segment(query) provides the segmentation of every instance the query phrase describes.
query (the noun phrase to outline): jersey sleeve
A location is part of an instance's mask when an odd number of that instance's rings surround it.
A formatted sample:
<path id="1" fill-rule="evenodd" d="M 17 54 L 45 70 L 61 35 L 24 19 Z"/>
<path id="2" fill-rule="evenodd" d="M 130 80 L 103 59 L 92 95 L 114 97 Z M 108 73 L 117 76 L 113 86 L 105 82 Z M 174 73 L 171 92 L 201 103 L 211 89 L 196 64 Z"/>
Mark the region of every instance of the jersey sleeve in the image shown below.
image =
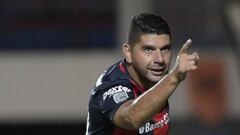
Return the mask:
<path id="1" fill-rule="evenodd" d="M 113 119 L 113 117 L 119 107 L 125 102 L 129 100 L 134 98 L 134 95 L 132 85 L 127 83 L 120 83 L 111 86 L 105 89 L 103 93 L 100 96 L 100 109 L 103 115 L 108 118 L 108 119 L 112 121 Z"/>

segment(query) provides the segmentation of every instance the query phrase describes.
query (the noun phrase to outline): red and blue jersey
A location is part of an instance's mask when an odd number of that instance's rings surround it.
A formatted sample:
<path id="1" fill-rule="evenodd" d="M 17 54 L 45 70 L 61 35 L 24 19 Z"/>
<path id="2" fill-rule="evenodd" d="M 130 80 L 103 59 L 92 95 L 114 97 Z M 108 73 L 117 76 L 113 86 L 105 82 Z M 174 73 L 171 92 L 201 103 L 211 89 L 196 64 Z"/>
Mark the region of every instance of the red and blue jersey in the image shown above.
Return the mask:
<path id="1" fill-rule="evenodd" d="M 120 106 L 127 101 L 136 98 L 146 91 L 145 89 L 138 86 L 129 74 L 126 68 L 126 60 L 122 60 L 117 63 L 106 69 L 102 75 L 99 78 L 94 88 L 91 92 L 88 109 L 88 113 L 87 128 L 86 135 L 167 135 L 169 128 L 169 107 L 168 102 L 165 106 L 160 113 L 154 116 L 151 120 L 147 122 L 141 127 L 137 130 L 128 130 L 121 128 L 117 127 L 113 122 L 113 117 Z"/>

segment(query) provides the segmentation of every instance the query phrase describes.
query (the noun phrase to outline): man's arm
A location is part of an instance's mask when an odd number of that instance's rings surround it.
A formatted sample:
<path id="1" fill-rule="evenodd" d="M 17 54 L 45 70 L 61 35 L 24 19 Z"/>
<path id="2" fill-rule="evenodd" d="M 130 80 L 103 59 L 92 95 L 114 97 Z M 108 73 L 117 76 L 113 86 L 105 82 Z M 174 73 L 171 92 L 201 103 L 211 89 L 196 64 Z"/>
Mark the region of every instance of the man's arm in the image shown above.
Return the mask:
<path id="1" fill-rule="evenodd" d="M 188 40 L 183 46 L 180 51 L 177 57 L 177 59 L 175 63 L 174 68 L 155 85 L 143 94 L 137 98 L 133 100 L 130 100 L 121 105 L 115 114 L 113 118 L 113 120 L 114 124 L 120 127 L 127 129 L 137 129 L 144 124 L 149 120 L 155 115 L 161 111 L 162 109 L 166 104 L 167 100 L 174 91 L 180 82 L 184 80 L 187 72 L 195 70 L 198 68 L 197 64 L 199 60 L 199 55 L 195 52 L 191 54 L 188 54 L 187 50 L 191 44 L 191 40 Z"/>

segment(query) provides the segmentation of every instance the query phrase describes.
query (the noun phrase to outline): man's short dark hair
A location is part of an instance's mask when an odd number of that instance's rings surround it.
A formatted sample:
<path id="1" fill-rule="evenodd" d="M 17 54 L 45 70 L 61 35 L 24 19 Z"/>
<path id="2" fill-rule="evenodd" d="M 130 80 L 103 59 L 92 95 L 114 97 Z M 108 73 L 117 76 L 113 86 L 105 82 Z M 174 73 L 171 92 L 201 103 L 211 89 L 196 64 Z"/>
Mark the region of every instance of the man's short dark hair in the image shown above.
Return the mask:
<path id="1" fill-rule="evenodd" d="M 131 46 L 138 42 L 140 38 L 143 34 L 159 34 L 157 35 L 163 34 L 167 34 L 171 37 L 170 29 L 169 26 L 165 20 L 159 16 L 158 16 L 151 14 L 147 13 L 143 13 L 137 16 L 134 16 L 131 21 L 130 29 L 128 37 L 128 44 L 132 45 Z"/>

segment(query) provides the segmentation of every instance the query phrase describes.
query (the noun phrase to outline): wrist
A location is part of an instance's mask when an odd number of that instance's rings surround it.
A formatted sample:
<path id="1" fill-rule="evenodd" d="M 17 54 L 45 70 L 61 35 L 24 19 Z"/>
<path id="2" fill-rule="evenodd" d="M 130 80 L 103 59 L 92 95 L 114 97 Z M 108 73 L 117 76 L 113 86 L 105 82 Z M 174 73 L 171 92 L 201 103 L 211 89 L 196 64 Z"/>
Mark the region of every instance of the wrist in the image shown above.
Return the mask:
<path id="1" fill-rule="evenodd" d="M 171 82 L 179 84 L 177 83 L 179 83 L 184 80 L 186 75 L 183 73 L 178 73 L 177 71 L 173 70 L 171 72 L 170 70 L 169 77 L 171 81 Z"/>

